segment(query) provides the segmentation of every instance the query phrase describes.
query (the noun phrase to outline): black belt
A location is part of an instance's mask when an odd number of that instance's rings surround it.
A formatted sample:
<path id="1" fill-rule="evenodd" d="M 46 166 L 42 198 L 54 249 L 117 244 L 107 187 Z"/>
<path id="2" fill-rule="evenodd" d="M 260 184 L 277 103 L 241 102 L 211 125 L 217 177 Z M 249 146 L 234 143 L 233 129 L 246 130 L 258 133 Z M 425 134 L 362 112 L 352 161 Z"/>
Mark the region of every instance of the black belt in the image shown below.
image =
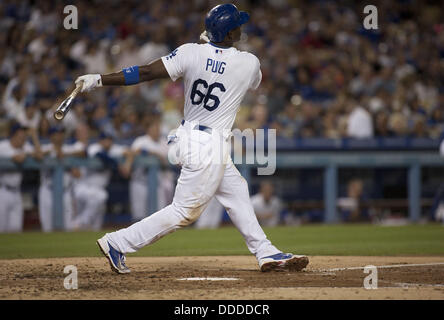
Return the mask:
<path id="1" fill-rule="evenodd" d="M 212 129 L 209 127 L 201 125 L 197 125 L 192 129 L 196 130 L 199 130 L 210 134 L 212 133 Z M 184 118 L 181 122 L 181 125 L 184 125 L 185 121 Z"/>

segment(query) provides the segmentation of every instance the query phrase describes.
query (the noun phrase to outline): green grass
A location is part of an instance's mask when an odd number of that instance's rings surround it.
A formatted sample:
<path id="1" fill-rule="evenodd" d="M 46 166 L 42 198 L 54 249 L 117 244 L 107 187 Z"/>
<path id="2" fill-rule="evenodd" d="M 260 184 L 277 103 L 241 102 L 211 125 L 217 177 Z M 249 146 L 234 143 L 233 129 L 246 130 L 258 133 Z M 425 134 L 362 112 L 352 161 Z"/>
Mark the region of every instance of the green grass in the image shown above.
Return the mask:
<path id="1" fill-rule="evenodd" d="M 444 255 L 444 227 L 440 225 L 415 225 L 395 227 L 387 227 L 368 225 L 309 225 L 311 226 L 264 228 L 268 238 L 282 251 L 312 255 L 440 255 Z M 95 242 L 105 232 L 56 232 L 52 233 L 27 232 L 19 234 L 0 234 L 0 259 L 25 258 L 72 257 L 78 256 L 91 257 L 100 255 Z M 189 228 L 178 231 L 165 237 L 154 244 L 140 250 L 133 256 L 160 256 L 221 255 L 245 255 L 250 254 L 241 236 L 235 228 L 225 227 L 215 230 L 198 230 Z"/>

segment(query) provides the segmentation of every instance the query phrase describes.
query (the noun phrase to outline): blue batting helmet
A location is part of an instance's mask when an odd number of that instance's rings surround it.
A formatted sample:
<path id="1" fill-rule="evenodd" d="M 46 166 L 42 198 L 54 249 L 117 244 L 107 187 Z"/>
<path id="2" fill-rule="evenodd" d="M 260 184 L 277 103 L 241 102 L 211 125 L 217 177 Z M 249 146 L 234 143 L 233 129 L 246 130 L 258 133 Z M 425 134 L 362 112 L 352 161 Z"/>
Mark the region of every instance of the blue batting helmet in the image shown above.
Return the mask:
<path id="1" fill-rule="evenodd" d="M 228 32 L 240 26 L 245 23 L 249 20 L 249 15 L 247 12 L 239 11 L 235 5 L 231 4 L 223 4 L 215 7 L 209 11 L 205 19 L 205 24 L 208 37 L 211 42 L 220 42 L 224 39 Z"/>

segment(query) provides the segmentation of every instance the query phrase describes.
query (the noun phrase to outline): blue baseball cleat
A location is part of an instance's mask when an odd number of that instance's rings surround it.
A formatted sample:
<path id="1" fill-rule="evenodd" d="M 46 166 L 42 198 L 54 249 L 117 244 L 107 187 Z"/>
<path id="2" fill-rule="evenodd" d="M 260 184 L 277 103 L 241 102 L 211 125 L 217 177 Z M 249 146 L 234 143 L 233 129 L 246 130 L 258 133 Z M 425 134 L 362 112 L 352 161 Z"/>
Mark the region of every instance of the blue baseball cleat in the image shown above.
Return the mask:
<path id="1" fill-rule="evenodd" d="M 280 253 L 265 257 L 259 259 L 259 264 L 261 272 L 276 271 L 300 271 L 308 265 L 309 261 L 308 257 L 303 255 L 294 255 L 290 253 Z"/>
<path id="2" fill-rule="evenodd" d="M 130 273 L 130 269 L 126 266 L 125 262 L 126 258 L 125 255 L 118 251 L 110 245 L 111 244 L 107 241 L 106 236 L 103 237 L 97 240 L 97 243 L 99 247 L 102 252 L 108 259 L 110 263 L 111 269 L 117 273 L 121 274 Z"/>

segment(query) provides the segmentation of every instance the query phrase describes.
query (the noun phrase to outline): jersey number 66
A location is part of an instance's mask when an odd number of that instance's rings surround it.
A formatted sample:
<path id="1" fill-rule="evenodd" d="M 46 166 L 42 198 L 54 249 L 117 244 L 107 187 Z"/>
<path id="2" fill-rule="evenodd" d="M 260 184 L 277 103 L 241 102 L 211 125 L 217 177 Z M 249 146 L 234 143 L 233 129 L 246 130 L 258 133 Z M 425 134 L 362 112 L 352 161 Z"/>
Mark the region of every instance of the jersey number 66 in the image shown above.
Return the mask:
<path id="1" fill-rule="evenodd" d="M 204 79 L 197 79 L 193 84 L 191 93 L 190 98 L 193 105 L 200 105 L 203 101 L 203 107 L 209 111 L 213 111 L 219 106 L 220 102 L 219 98 L 216 95 L 212 94 L 213 89 L 218 88 L 221 92 L 225 92 L 226 90 L 223 84 L 218 82 L 212 83 L 210 86 Z M 206 93 L 199 91 L 198 86 L 201 85 L 206 89 L 208 89 Z M 215 102 L 211 105 L 207 104 L 211 100 Z"/>

